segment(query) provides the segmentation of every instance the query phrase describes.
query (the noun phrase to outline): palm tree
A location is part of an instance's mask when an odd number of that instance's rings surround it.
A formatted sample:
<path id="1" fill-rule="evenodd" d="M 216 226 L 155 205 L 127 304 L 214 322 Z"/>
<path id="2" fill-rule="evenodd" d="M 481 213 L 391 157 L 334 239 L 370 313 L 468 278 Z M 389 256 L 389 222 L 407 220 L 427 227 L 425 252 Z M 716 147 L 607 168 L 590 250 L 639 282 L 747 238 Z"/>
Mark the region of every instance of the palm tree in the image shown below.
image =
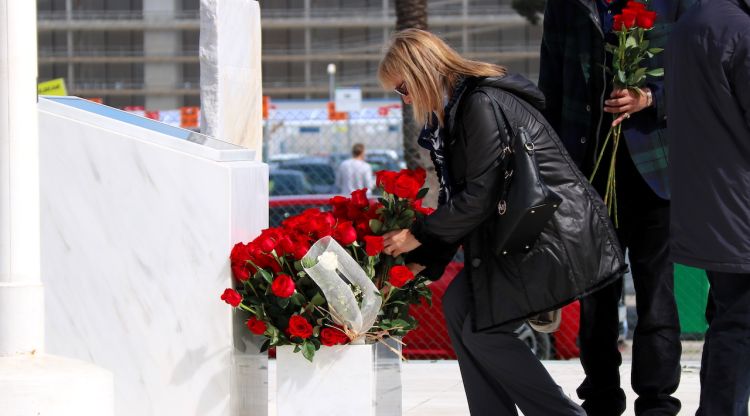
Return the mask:
<path id="1" fill-rule="evenodd" d="M 404 156 L 408 169 L 414 169 L 422 166 L 427 172 L 427 186 L 431 189 L 424 202 L 424 206 L 436 207 L 438 190 L 439 186 L 433 165 L 429 157 L 429 153 L 418 145 L 417 139 L 422 127 L 415 122 L 412 107 L 404 105 L 402 100 L 403 116 L 403 144 Z M 427 0 L 395 0 L 396 18 L 396 31 L 412 28 L 428 30 Z"/>

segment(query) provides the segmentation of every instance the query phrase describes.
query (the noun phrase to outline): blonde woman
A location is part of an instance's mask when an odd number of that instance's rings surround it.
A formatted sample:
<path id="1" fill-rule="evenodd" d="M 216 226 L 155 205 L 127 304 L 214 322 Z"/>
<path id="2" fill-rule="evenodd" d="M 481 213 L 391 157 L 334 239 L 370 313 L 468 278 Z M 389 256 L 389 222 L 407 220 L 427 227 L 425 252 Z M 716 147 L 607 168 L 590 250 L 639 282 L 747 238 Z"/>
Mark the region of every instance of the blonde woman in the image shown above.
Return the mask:
<path id="1" fill-rule="evenodd" d="M 425 31 L 410 29 L 395 34 L 380 64 L 378 76 L 382 85 L 399 93 L 404 102 L 413 106 L 415 118 L 426 125 L 419 137 L 420 144 L 429 149 L 441 184 L 438 210 L 408 229 L 385 235 L 385 252 L 394 255 L 406 253 L 412 269 L 437 279 L 450 256 L 450 248 L 462 243 L 466 260 L 464 271 L 450 284 L 443 299 L 447 327 L 457 355 L 471 415 L 517 415 L 516 405 L 527 416 L 585 415 L 584 410 L 568 398 L 525 344 L 516 338 L 513 331 L 529 316 L 557 308 L 612 281 L 621 275 L 625 266 L 614 231 L 602 202 L 571 161 L 555 134 L 539 112 L 545 98 L 532 83 L 519 75 L 508 75 L 501 66 L 464 59 L 439 38 Z M 503 167 L 510 156 L 503 147 L 520 128 L 525 128 L 534 144 L 534 151 L 543 181 L 564 200 L 533 247 L 522 253 L 495 255 L 493 228 L 505 176 L 511 173 Z"/>

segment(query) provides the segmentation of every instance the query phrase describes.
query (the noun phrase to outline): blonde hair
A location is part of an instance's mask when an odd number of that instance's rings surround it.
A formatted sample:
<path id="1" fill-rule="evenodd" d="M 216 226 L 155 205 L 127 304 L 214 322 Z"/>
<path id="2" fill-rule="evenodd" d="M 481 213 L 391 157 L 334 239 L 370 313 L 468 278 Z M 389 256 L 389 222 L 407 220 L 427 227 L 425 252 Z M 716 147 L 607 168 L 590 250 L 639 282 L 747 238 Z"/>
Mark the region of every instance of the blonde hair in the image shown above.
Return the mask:
<path id="1" fill-rule="evenodd" d="M 431 113 L 436 113 L 440 126 L 444 125 L 444 94 L 452 92 L 459 78 L 464 76 L 487 77 L 505 75 L 506 69 L 502 66 L 465 59 L 436 35 L 420 29 L 408 29 L 397 32 L 393 35 L 378 68 L 378 79 L 385 89 L 397 82 L 404 81 L 413 103 L 415 120 L 420 124 L 424 124 L 431 119 Z"/>

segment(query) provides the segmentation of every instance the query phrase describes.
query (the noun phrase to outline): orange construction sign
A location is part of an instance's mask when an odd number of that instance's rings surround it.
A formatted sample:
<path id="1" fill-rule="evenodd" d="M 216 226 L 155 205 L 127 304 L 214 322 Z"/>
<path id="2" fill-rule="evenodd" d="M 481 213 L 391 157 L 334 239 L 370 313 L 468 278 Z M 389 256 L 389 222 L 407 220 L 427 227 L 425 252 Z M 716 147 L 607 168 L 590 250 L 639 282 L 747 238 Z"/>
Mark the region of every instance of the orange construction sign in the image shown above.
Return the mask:
<path id="1" fill-rule="evenodd" d="M 332 121 L 336 121 L 345 120 L 348 118 L 348 113 L 344 112 L 337 112 L 335 106 L 335 102 L 329 102 L 327 103 L 328 113 L 328 119 Z"/>

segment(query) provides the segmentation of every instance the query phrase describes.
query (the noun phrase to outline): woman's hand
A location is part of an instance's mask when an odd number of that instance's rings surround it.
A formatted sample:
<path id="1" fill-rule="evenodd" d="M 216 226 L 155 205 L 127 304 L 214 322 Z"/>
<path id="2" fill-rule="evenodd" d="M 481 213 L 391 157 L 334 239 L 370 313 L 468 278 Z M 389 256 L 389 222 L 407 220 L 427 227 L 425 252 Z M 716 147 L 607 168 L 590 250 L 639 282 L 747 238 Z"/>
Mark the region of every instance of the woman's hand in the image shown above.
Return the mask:
<path id="1" fill-rule="evenodd" d="M 396 257 L 400 255 L 411 251 L 419 247 L 421 244 L 408 229 L 401 229 L 403 230 L 393 231 L 384 235 L 384 248 L 383 252 L 389 255 Z"/>
<path id="2" fill-rule="evenodd" d="M 628 89 L 615 89 L 612 93 L 609 100 L 605 101 L 604 111 L 610 113 L 621 115 L 612 122 L 612 127 L 616 126 L 626 119 L 632 114 L 640 111 L 649 106 L 649 100 L 647 94 L 649 88 L 643 88 L 641 94 Z"/>
<path id="3" fill-rule="evenodd" d="M 416 263 L 410 263 L 406 265 L 407 267 L 412 273 L 415 276 L 419 275 L 426 267 L 420 264 Z"/>

